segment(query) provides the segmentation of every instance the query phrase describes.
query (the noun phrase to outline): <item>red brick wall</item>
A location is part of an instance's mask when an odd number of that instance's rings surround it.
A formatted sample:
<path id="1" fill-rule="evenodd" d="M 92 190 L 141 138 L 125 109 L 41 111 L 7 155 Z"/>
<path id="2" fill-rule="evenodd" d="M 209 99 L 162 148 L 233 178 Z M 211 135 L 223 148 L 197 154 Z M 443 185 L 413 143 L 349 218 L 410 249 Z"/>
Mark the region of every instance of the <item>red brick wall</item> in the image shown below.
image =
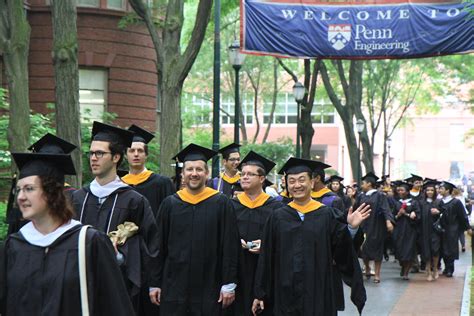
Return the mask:
<path id="1" fill-rule="evenodd" d="M 108 69 L 108 93 L 106 110 L 118 114 L 116 124 L 126 127 L 134 123 L 151 130 L 155 130 L 156 114 L 156 86 L 157 82 L 155 66 L 155 53 L 148 32 L 144 26 L 133 26 L 121 31 L 117 26 L 123 13 L 117 11 L 98 9 L 88 9 L 78 8 L 79 67 L 103 68 Z M 46 7 L 37 7 L 31 6 L 28 17 L 32 30 L 30 44 L 29 69 L 30 81 L 30 102 L 33 110 L 42 112 L 46 111 L 46 103 L 54 103 L 54 75 L 51 57 L 52 43 L 52 35 L 51 16 Z"/>

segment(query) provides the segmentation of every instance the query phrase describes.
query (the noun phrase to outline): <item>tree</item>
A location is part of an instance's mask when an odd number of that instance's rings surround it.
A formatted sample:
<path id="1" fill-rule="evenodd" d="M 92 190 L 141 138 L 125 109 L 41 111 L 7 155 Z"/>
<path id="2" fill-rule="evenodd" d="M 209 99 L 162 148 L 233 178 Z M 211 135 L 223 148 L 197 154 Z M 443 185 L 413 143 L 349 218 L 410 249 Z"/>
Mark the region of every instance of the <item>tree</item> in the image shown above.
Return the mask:
<path id="1" fill-rule="evenodd" d="M 322 61 L 320 67 L 322 79 L 328 96 L 342 120 L 351 163 L 351 167 L 354 175 L 359 175 L 359 165 L 360 161 L 359 157 L 358 146 L 355 134 L 353 121 L 354 117 L 366 121 L 363 115 L 361 107 L 362 97 L 362 85 L 363 65 L 362 61 L 353 60 L 346 62 L 339 60 L 334 60 L 330 62 Z M 364 150 L 364 155 L 362 159 L 367 171 L 373 171 L 373 157 L 365 154 L 369 152 L 367 128 L 361 135 L 361 140 Z M 328 62 L 333 67 L 332 69 L 337 74 L 331 79 L 327 66 Z M 342 87 L 343 100 L 338 96 L 339 92 L 335 87 Z M 345 68 L 350 67 L 347 75 Z"/>
<path id="2" fill-rule="evenodd" d="M 29 108 L 28 64 L 29 42 L 31 29 L 26 18 L 26 13 L 23 5 L 23 1 L 13 0 L 0 0 L 0 52 L 3 57 L 9 92 L 9 122 L 7 134 L 10 151 L 23 151 L 28 147 L 30 131 Z"/>
<path id="3" fill-rule="evenodd" d="M 392 135 L 401 122 L 408 110 L 413 104 L 417 95 L 424 76 L 424 71 L 409 61 L 391 60 L 374 60 L 365 62 L 364 76 L 365 102 L 369 115 L 370 136 L 369 141 L 371 155 L 374 156 L 374 146 L 376 133 L 381 126 L 383 134 L 382 174 L 385 174 L 386 168 L 387 149 L 386 142 Z M 403 76 L 403 80 L 398 79 Z"/>
<path id="4" fill-rule="evenodd" d="M 55 106 L 57 135 L 81 148 L 81 131 L 79 101 L 79 89 L 78 52 L 77 30 L 76 21 L 77 17 L 76 6 L 76 0 L 52 0 L 51 2 L 53 33 L 53 47 L 52 56 L 54 68 L 55 82 L 55 93 L 56 101 Z M 76 170 L 82 170 L 82 162 L 80 150 L 74 150 L 72 155 Z M 82 175 L 78 171 L 76 177 L 68 177 L 68 182 L 75 187 L 80 187 Z"/>
<path id="5" fill-rule="evenodd" d="M 305 95 L 301 103 L 300 132 L 302 152 L 301 158 L 310 159 L 310 154 L 314 131 L 312 119 L 312 112 L 316 95 L 318 76 L 321 65 L 321 59 L 317 59 L 313 62 L 309 59 L 304 59 L 304 82 L 303 84 L 306 90 Z M 295 83 L 298 82 L 298 76 L 279 58 L 279 64 L 292 78 Z"/>
<path id="6" fill-rule="evenodd" d="M 184 18 L 184 0 L 166 0 L 158 8 L 159 23 L 155 24 L 150 8 L 141 0 L 128 0 L 136 13 L 145 23 L 150 34 L 155 49 L 157 61 L 156 68 L 158 82 L 157 89 L 157 111 L 160 115 L 157 119 L 158 129 L 160 133 L 160 170 L 162 174 L 173 175 L 173 169 L 170 163 L 171 159 L 180 148 L 181 134 L 181 106 L 180 101 L 183 84 L 194 62 L 202 44 L 208 23 L 209 23 L 212 5 L 212 0 L 199 0 L 194 26 L 188 44 L 182 54 L 180 44 Z M 158 35 L 158 27 L 160 32 Z"/>

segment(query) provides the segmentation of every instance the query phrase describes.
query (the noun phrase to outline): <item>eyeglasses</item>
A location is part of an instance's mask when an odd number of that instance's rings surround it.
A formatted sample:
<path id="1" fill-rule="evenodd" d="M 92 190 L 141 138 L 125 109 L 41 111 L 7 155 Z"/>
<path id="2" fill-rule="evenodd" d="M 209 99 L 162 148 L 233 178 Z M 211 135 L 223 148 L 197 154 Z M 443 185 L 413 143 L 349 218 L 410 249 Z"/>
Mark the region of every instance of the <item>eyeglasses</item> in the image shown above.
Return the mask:
<path id="1" fill-rule="evenodd" d="M 241 173 L 241 178 L 246 177 L 251 177 L 262 176 L 262 175 L 254 173 L 249 172 L 247 173 Z"/>
<path id="2" fill-rule="evenodd" d="M 111 154 L 111 152 L 97 151 L 91 151 L 87 153 L 88 157 L 91 158 L 92 158 L 95 154 L 96 158 L 101 158 L 106 154 Z"/>
<path id="3" fill-rule="evenodd" d="M 19 188 L 21 187 L 15 187 L 13 191 L 14 195 L 18 195 L 21 191 L 26 194 L 30 194 L 37 190 L 38 188 L 38 187 L 30 185 L 24 185 L 26 186 Z"/>

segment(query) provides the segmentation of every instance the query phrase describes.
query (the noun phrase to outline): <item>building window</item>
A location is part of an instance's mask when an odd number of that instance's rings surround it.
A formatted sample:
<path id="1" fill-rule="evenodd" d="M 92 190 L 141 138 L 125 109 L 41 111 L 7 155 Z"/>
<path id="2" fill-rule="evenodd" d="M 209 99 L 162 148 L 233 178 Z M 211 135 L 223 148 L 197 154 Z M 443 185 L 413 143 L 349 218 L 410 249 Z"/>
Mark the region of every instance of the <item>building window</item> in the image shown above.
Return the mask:
<path id="1" fill-rule="evenodd" d="M 108 0 L 107 3 L 107 8 L 112 9 L 120 10 L 124 10 L 126 5 L 126 4 L 125 0 Z"/>
<path id="2" fill-rule="evenodd" d="M 189 120 L 192 126 L 210 124 L 211 120 L 212 110 L 211 97 L 207 95 L 198 95 L 184 94 L 182 101 L 183 101 L 183 120 Z"/>
<path id="3" fill-rule="evenodd" d="M 283 94 L 279 94 L 277 97 L 275 109 L 273 119 L 273 124 L 296 124 L 297 120 L 297 105 L 292 95 L 287 93 Z M 264 104 L 264 123 L 268 124 L 270 119 L 271 107 L 272 109 L 271 97 L 265 97 L 266 102 Z"/>
<path id="4" fill-rule="evenodd" d="M 77 6 L 86 7 L 99 7 L 100 5 L 100 0 L 78 0 L 77 5 Z"/>
<path id="5" fill-rule="evenodd" d="M 272 124 L 296 124 L 297 120 L 297 104 L 294 99 L 293 95 L 289 93 L 278 94 Z M 335 113 L 334 108 L 329 102 L 319 101 L 313 105 L 312 114 L 312 122 L 318 124 L 333 124 L 335 121 Z M 264 123 L 269 124 L 271 109 L 272 107 L 271 96 L 265 96 L 264 113 Z"/>
<path id="6" fill-rule="evenodd" d="M 330 104 L 325 103 L 321 101 L 314 104 L 312 110 L 312 119 L 313 123 L 320 124 L 333 124 L 335 120 L 335 118 L 334 107 Z"/>
<path id="7" fill-rule="evenodd" d="M 81 122 L 90 122 L 96 120 L 102 121 L 106 107 L 106 103 L 108 75 L 107 70 L 99 69 L 79 69 L 79 98 L 81 118 Z"/>
<path id="8" fill-rule="evenodd" d="M 221 116 L 221 124 L 234 124 L 234 120 L 235 108 L 234 106 L 235 102 L 234 96 L 227 95 L 222 97 L 221 102 L 221 109 L 222 107 Z M 253 99 L 249 98 L 245 95 L 241 98 L 242 110 L 243 115 L 245 118 L 245 124 L 253 124 Z"/>

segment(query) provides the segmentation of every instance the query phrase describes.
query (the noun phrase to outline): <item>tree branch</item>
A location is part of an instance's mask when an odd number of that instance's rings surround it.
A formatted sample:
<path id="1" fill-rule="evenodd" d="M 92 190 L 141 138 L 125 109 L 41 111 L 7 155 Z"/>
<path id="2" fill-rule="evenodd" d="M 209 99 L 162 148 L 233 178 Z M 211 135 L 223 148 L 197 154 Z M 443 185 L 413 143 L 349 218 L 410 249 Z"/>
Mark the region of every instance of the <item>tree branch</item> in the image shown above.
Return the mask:
<path id="1" fill-rule="evenodd" d="M 279 64 L 292 78 L 295 83 L 298 82 L 298 78 L 292 70 L 286 65 L 283 62 L 280 58 L 277 58 L 277 60 Z"/>

